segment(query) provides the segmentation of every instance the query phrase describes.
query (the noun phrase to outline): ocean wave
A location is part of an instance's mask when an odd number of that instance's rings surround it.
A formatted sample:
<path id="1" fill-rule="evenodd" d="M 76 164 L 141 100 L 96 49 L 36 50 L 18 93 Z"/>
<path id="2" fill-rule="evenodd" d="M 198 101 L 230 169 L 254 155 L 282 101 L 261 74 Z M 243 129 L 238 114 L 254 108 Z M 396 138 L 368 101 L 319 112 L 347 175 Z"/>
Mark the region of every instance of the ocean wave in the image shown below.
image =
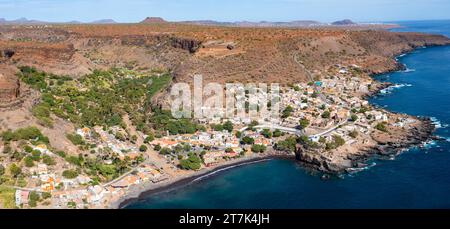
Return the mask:
<path id="1" fill-rule="evenodd" d="M 392 93 L 393 90 L 398 89 L 405 87 L 412 87 L 412 85 L 410 84 L 397 84 L 390 86 L 380 91 L 381 94 L 387 94 Z"/>
<path id="2" fill-rule="evenodd" d="M 414 72 L 417 70 L 408 68 L 399 72 L 406 73 Z"/>
<path id="3" fill-rule="evenodd" d="M 444 123 L 444 124 L 439 120 L 435 117 L 431 117 L 430 120 L 431 120 L 433 125 L 434 125 L 436 129 L 446 128 L 450 125 Z"/>

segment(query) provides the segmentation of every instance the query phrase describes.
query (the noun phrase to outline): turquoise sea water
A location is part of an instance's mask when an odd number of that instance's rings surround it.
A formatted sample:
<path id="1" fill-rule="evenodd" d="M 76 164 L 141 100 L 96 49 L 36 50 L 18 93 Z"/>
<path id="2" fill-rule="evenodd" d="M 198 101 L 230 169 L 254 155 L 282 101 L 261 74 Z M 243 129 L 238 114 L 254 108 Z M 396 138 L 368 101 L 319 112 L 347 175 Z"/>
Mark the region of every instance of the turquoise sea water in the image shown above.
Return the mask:
<path id="1" fill-rule="evenodd" d="M 268 208 L 296 208 L 305 209 L 328 208 L 350 209 L 367 208 L 450 208 L 450 129 L 448 125 L 450 121 L 450 47 L 433 47 L 435 48 L 420 49 L 399 59 L 402 63 L 406 64 L 409 70 L 377 76 L 379 80 L 392 82 L 399 85 L 386 94 L 375 97 L 369 101 L 373 104 L 384 107 L 389 110 L 413 115 L 433 117 L 439 124 L 437 135 L 447 138 L 447 141 L 441 141 L 430 144 L 426 149 L 412 149 L 393 160 L 375 161 L 376 165 L 355 175 L 347 176 L 342 179 L 322 180 L 317 176 L 310 175 L 295 162 L 286 160 L 274 160 L 233 169 L 175 191 L 150 196 L 127 207 L 135 209 L 150 208 Z M 427 22 L 401 22 L 405 27 L 396 31 L 414 31 L 450 35 L 450 21 L 429 21 Z"/>

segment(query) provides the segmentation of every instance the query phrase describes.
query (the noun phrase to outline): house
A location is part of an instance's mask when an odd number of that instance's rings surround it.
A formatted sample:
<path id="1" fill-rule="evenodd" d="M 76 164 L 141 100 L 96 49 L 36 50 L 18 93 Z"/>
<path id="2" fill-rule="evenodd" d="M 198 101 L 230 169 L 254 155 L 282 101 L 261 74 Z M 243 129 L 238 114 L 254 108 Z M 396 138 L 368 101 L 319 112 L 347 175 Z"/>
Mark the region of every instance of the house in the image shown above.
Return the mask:
<path id="1" fill-rule="evenodd" d="M 30 192 L 28 191 L 16 190 L 15 195 L 15 200 L 16 206 L 20 206 L 22 204 L 28 204 L 29 194 Z"/>
<path id="2" fill-rule="evenodd" d="M 91 130 L 88 128 L 87 127 L 83 128 L 77 129 L 76 133 L 84 138 L 90 138 L 91 136 Z"/>

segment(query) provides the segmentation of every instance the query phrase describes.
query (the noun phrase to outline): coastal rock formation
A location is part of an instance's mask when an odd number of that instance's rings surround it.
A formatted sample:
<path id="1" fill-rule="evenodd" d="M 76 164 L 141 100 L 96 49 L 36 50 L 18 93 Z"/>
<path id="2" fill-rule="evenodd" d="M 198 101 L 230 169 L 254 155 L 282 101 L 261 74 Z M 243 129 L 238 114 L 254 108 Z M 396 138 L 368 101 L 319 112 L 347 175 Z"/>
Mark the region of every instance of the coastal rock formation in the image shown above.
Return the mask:
<path id="1" fill-rule="evenodd" d="M 416 120 L 417 124 L 414 127 L 396 132 L 396 130 L 391 130 L 392 134 L 379 132 L 371 136 L 375 142 L 371 143 L 369 142 L 364 146 L 353 152 L 344 152 L 345 150 L 335 150 L 324 152 L 306 148 L 300 145 L 297 146 L 296 155 L 296 159 L 301 162 L 304 166 L 313 170 L 329 174 L 340 174 L 353 171 L 367 166 L 367 161 L 375 157 L 380 158 L 388 158 L 392 156 L 396 156 L 404 150 L 413 146 L 417 146 L 433 138 L 433 134 L 435 127 L 430 119 L 422 118 Z"/>

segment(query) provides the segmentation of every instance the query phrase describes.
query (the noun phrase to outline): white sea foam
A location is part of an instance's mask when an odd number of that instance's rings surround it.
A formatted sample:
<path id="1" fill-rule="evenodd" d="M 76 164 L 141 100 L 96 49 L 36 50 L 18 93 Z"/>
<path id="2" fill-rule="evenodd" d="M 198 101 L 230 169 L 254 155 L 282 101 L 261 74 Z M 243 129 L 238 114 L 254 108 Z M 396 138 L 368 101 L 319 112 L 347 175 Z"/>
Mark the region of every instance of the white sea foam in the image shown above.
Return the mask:
<path id="1" fill-rule="evenodd" d="M 407 73 L 414 72 L 417 70 L 408 68 L 406 69 L 400 72 Z"/>
<path id="2" fill-rule="evenodd" d="M 381 94 L 388 94 L 392 93 L 393 90 L 398 89 L 405 87 L 410 87 L 413 85 L 409 84 L 397 84 L 390 86 L 380 91 Z"/>
<path id="3" fill-rule="evenodd" d="M 443 128 L 447 128 L 449 126 L 448 124 L 444 124 L 439 120 L 435 117 L 432 117 L 429 119 L 433 122 L 432 123 L 435 127 L 435 128 L 439 129 Z"/>

